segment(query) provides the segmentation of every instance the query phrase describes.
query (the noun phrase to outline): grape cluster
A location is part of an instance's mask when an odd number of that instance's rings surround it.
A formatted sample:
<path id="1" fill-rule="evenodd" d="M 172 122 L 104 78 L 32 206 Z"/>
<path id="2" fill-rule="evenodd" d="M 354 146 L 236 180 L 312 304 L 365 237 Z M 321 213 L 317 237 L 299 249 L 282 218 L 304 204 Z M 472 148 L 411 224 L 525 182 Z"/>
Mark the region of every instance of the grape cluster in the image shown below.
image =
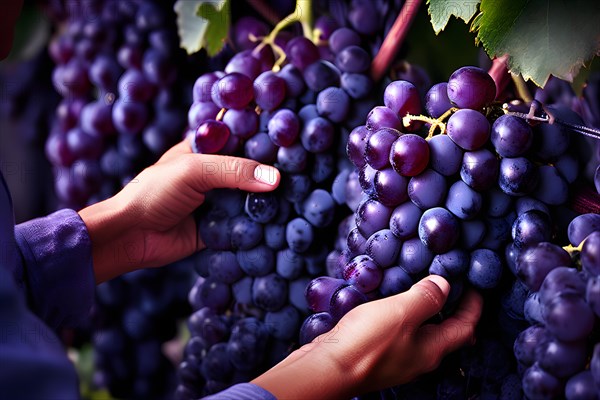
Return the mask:
<path id="1" fill-rule="evenodd" d="M 185 113 L 190 104 L 184 95 L 191 87 L 185 70 L 194 60 L 187 60 L 179 47 L 172 3 L 147 0 L 113 0 L 105 1 L 67 2 L 63 6 L 64 27 L 49 45 L 49 52 L 56 65 L 52 74 L 52 83 L 63 99 L 58 106 L 51 132 L 45 144 L 45 152 L 54 170 L 54 183 L 59 205 L 78 209 L 113 195 L 142 169 L 151 164 L 167 149 L 182 139 L 185 129 Z M 163 344 L 177 334 L 177 321 L 189 313 L 186 295 L 194 281 L 182 265 L 174 265 L 162 270 L 136 272 L 98 286 L 92 343 L 94 347 L 97 386 L 109 389 L 114 396 L 126 398 L 168 398 L 176 386 L 174 365 L 163 354 Z"/>
<path id="2" fill-rule="evenodd" d="M 576 249 L 581 267 L 575 268 L 570 255 L 566 250 L 552 243 L 541 241 L 523 250 L 516 259 L 516 271 L 529 292 L 523 303 L 523 315 L 531 325 L 519 334 L 514 344 L 514 351 L 522 377 L 523 391 L 528 398 L 558 398 L 563 396 L 569 399 L 596 399 L 600 390 L 600 348 L 599 339 L 593 331 L 599 315 L 600 286 L 598 282 L 599 267 L 598 258 L 600 242 L 600 214 L 583 214 L 573 219 L 568 226 L 568 239 Z"/>
<path id="3" fill-rule="evenodd" d="M 579 162 L 570 151 L 570 132 L 553 125 L 530 126 L 525 120 L 503 113 L 493 103 L 496 93 L 495 83 L 486 72 L 476 67 L 463 67 L 453 73 L 448 81 L 431 86 L 422 102 L 416 86 L 406 81 L 392 81 L 383 92 L 384 106 L 374 107 L 366 118 L 366 124 L 356 127 L 349 135 L 347 149 L 362 191 L 354 219 L 347 221 L 346 247 L 329 264 L 328 275 L 313 279 L 306 288 L 307 303 L 313 313 L 304 321 L 300 333 L 301 343 L 308 342 L 331 329 L 344 314 L 361 303 L 405 291 L 417 280 L 428 274 L 442 275 L 450 281 L 452 290 L 445 308 L 450 313 L 466 286 L 502 296 L 502 302 L 493 306 L 506 324 L 494 320 L 491 324 L 505 330 L 505 337 L 516 337 L 526 326 L 523 305 L 530 292 L 537 291 L 550 269 L 560 265 L 569 265 L 571 259 L 566 251 L 551 242 L 557 239 L 557 214 L 564 213 L 570 187 L 579 175 Z M 484 335 L 476 353 L 464 351 L 459 365 L 463 375 L 454 379 L 451 374 L 444 375 L 431 386 L 439 392 L 473 393 L 473 381 L 482 382 L 478 394 L 520 393 L 519 377 L 511 366 L 514 359 L 504 338 Z M 579 116 L 563 106 L 547 106 L 553 114 L 571 122 L 580 123 Z M 496 363 L 481 353 L 487 347 L 503 360 Z M 558 254 L 554 259 L 545 254 L 532 257 L 539 248 Z M 444 134 L 433 135 L 434 129 L 442 129 Z M 407 393 L 414 388 L 410 385 L 401 389 Z M 428 117 L 420 115 L 424 104 Z M 473 380 L 469 388 L 465 373 Z"/>
<path id="4" fill-rule="evenodd" d="M 250 18 L 243 18 L 234 28 L 236 42 L 241 49 L 221 71 L 206 73 L 197 79 L 193 89 L 194 102 L 188 112 L 188 137 L 195 152 L 242 156 L 276 166 L 282 174 L 280 187 L 273 193 L 245 193 L 229 190 L 220 190 L 209 193 L 199 213 L 198 230 L 207 247 L 198 254 L 196 270 L 200 276 L 189 296 L 194 312 L 187 321 L 191 334 L 180 369 L 180 384 L 177 394 L 182 398 L 193 398 L 221 390 L 235 383 L 246 381 L 282 359 L 297 346 L 299 327 L 309 311 L 303 294 L 310 279 L 326 272 L 325 266 L 338 229 L 344 230 L 349 213 L 360 194 L 360 186 L 349 184 L 350 166 L 344 153 L 351 120 L 366 117 L 366 108 L 354 108 L 372 94 L 373 84 L 367 73 L 372 58 L 362 46 L 363 39 L 355 30 L 345 27 L 337 28 L 329 18 L 327 27 L 320 30 L 321 49 L 303 36 L 278 35 L 273 42 L 277 52 L 266 42 L 242 40 L 248 37 L 258 38 L 267 34 L 264 25 Z M 274 59 L 279 50 L 285 53 L 285 65 Z"/>
<path id="5" fill-rule="evenodd" d="M 178 45 L 173 13 L 167 5 L 152 1 L 93 1 L 74 4 L 68 8 L 71 17 L 66 21 L 66 29 L 51 42 L 49 47 L 50 55 L 56 63 L 52 78 L 54 86 L 63 98 L 56 110 L 55 122 L 45 145 L 46 154 L 54 169 L 56 194 L 62 206 L 78 208 L 111 195 L 173 144 L 180 140 L 185 127 L 185 97 L 181 95 L 186 82 L 178 77 L 178 63 L 184 64 L 183 54 Z"/>

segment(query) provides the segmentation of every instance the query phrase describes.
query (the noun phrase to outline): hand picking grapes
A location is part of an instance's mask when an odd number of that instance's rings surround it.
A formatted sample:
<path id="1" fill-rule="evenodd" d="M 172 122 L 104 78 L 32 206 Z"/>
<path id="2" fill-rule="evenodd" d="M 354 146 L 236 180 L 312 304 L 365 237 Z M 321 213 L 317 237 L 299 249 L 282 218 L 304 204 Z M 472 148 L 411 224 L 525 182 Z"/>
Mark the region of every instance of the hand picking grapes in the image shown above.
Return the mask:
<path id="1" fill-rule="evenodd" d="M 433 1 L 361 0 L 236 1 L 168 0 L 38 0 L 26 5 L 19 1 L 0 6 L 2 79 L 8 78 L 0 112 L 22 122 L 19 126 L 51 167 L 54 199 L 42 208 L 51 214 L 15 224 L 15 212 L 27 208 L 20 195 L 30 183 L 16 180 L 13 171 L 2 166 L 0 225 L 3 247 L 0 286 L 0 394 L 11 399 L 310 399 L 600 399 L 600 194 L 600 81 L 595 73 L 569 85 L 582 62 L 597 53 L 596 6 L 544 5 L 545 25 L 540 28 L 538 3 L 494 8 L 485 0 L 464 11 Z M 431 39 L 417 27 L 424 22 L 438 34 L 454 16 L 466 21 L 485 52 L 479 58 L 445 51 L 459 40 L 454 32 Z M 35 41 L 22 19 L 42 9 L 47 29 Z M 580 46 L 543 50 L 553 29 Z M 541 33 L 517 46 L 513 36 L 533 30 Z M 436 63 L 417 57 L 427 48 Z M 564 31 L 567 19 L 582 29 Z M 30 61 L 18 61 L 37 50 L 40 54 Z M 499 20 L 513 21 L 509 32 Z"/>

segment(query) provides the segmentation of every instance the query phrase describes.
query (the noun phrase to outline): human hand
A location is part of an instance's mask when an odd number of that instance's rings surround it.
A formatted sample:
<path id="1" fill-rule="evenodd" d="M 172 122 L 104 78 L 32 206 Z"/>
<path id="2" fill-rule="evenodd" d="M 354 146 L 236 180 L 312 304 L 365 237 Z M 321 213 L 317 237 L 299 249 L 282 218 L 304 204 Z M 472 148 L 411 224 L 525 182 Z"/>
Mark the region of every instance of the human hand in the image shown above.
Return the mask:
<path id="1" fill-rule="evenodd" d="M 482 297 L 473 290 L 466 292 L 462 301 L 453 315 L 439 324 L 423 324 L 430 318 L 440 312 L 451 288 L 444 278 L 432 275 L 416 283 L 409 291 L 383 299 L 362 304 L 346 314 L 330 332 L 324 334 L 297 350 L 282 362 L 252 382 L 268 390 L 278 398 L 346 398 L 408 382 L 422 374 L 434 370 L 446 355 L 464 345 L 473 343 L 475 328 L 482 310 Z"/>
<path id="2" fill-rule="evenodd" d="M 226 156 L 192 153 L 188 141 L 183 141 L 166 152 L 156 163 L 139 174 L 118 193 L 111 198 L 83 209 L 79 213 L 86 225 L 92 242 L 94 268 L 97 284 L 138 268 L 162 266 L 189 255 L 203 247 L 202 239 L 198 237 L 196 223 L 191 213 L 204 202 L 204 193 L 215 188 L 237 188 L 247 191 L 260 192 L 273 190 L 279 184 L 280 176 L 277 169 L 248 159 Z"/>

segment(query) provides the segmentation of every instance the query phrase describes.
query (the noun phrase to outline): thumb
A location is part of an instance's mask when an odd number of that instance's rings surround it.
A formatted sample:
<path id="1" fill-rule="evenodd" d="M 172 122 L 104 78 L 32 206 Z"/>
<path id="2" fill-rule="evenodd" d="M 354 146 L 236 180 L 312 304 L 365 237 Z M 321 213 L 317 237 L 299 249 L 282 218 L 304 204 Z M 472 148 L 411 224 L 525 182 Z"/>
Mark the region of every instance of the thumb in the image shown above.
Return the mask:
<path id="1" fill-rule="evenodd" d="M 448 296 L 450 289 L 450 285 L 443 277 L 436 275 L 430 275 L 413 285 L 411 289 L 406 292 L 399 295 L 399 301 L 401 297 L 401 306 L 405 315 L 405 325 L 408 329 L 415 330 L 419 328 L 424 322 L 439 312 L 440 312 Z"/>
<path id="2" fill-rule="evenodd" d="M 280 173 L 276 168 L 248 159 L 236 157 L 210 154 L 189 154 L 194 175 L 197 179 L 195 183 L 195 189 L 201 192 L 206 192 L 212 189 L 219 188 L 238 188 L 246 191 L 257 192 L 271 191 L 277 187 L 280 181 Z"/>

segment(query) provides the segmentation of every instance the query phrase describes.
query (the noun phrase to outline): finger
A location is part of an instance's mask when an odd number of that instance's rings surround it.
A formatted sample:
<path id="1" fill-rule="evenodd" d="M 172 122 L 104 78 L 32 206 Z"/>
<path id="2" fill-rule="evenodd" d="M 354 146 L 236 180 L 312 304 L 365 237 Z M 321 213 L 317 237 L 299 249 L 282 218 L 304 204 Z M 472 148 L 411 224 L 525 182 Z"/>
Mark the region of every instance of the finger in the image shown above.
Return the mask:
<path id="1" fill-rule="evenodd" d="M 420 328 L 417 337 L 420 345 L 424 351 L 428 351 L 431 357 L 435 357 L 436 355 L 440 358 L 449 353 L 467 344 L 473 344 L 474 340 L 475 327 L 481 315 L 483 302 L 481 295 L 474 290 L 469 290 L 452 316 L 438 325 L 429 324 Z"/>
<path id="2" fill-rule="evenodd" d="M 280 172 L 274 167 L 258 163 L 257 161 L 237 157 L 207 154 L 191 154 L 186 156 L 191 172 L 196 179 L 195 184 L 195 189 L 202 192 L 217 188 L 237 188 L 248 191 L 255 192 L 271 191 L 277 187 L 280 181 Z"/>
<path id="3" fill-rule="evenodd" d="M 413 285 L 411 289 L 399 295 L 398 296 L 399 306 L 405 315 L 404 326 L 410 331 L 418 329 L 425 321 L 440 312 L 448 296 L 450 289 L 448 282 L 442 277 L 437 275 L 430 275 Z"/>
<path id="4" fill-rule="evenodd" d="M 157 163 L 163 163 L 175 158 L 181 155 L 190 153 L 192 152 L 191 147 L 188 140 L 183 140 L 166 151 L 160 158 Z"/>

